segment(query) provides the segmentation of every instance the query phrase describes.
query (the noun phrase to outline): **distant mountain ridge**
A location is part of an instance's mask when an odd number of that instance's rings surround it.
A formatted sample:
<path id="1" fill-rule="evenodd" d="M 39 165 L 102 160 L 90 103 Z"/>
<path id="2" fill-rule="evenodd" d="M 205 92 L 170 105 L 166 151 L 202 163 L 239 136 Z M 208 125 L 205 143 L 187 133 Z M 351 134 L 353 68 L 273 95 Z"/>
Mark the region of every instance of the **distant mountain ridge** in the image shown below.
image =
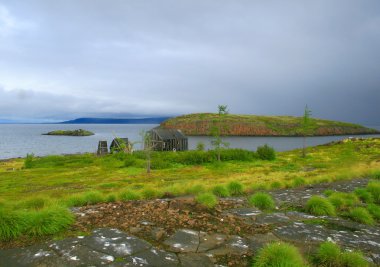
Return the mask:
<path id="1" fill-rule="evenodd" d="M 61 124 L 159 124 L 164 121 L 170 118 L 171 117 L 153 117 L 149 118 L 128 118 L 124 119 L 106 118 L 80 118 L 72 120 L 61 122 Z"/>

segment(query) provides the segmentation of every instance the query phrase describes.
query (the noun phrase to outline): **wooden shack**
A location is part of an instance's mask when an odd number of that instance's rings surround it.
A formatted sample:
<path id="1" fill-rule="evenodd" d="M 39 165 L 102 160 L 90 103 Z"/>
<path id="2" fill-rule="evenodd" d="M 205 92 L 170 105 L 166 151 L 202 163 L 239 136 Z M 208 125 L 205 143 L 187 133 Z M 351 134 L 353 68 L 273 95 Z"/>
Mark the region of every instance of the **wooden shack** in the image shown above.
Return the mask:
<path id="1" fill-rule="evenodd" d="M 158 127 L 156 127 L 149 131 L 150 136 L 151 134 L 151 139 L 153 147 L 153 150 L 160 151 L 183 151 L 188 150 L 188 139 L 180 130 L 174 129 L 166 129 Z"/>
<path id="2" fill-rule="evenodd" d="M 97 155 L 103 155 L 108 154 L 108 148 L 107 141 L 99 141 L 98 146 Z"/>
<path id="3" fill-rule="evenodd" d="M 111 152 L 115 151 L 119 151 L 123 150 L 120 148 L 124 147 L 124 149 L 128 147 L 129 142 L 128 138 L 117 138 L 113 139 L 110 146 L 110 150 Z"/>

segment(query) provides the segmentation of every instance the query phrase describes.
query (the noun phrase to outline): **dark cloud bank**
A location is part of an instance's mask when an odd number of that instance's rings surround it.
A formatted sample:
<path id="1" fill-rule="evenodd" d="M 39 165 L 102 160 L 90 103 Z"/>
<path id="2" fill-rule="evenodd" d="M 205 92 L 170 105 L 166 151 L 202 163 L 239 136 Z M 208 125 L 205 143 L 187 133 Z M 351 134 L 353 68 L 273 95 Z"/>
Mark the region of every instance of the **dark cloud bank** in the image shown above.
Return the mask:
<path id="1" fill-rule="evenodd" d="M 235 1 L 198 1 L 66 0 L 50 1 L 34 0 L 0 1 L 0 119 L 57 120 L 86 116 L 91 116 L 172 115 L 194 112 L 215 111 L 218 104 L 227 104 L 233 113 L 301 115 L 305 104 L 309 105 L 316 117 L 380 125 L 380 0 L 264 1 L 239 0 Z"/>

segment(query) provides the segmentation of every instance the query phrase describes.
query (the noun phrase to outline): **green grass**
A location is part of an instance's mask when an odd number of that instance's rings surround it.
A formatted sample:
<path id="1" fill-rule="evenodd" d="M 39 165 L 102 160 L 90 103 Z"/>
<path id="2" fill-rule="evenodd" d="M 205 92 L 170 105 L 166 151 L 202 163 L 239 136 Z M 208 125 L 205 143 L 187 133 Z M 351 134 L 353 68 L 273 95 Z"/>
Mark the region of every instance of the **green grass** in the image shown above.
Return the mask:
<path id="1" fill-rule="evenodd" d="M 219 185 L 217 185 L 212 188 L 212 193 L 217 196 L 220 197 L 226 197 L 230 196 L 230 194 L 228 190 L 225 186 Z"/>
<path id="2" fill-rule="evenodd" d="M 373 197 L 375 203 L 380 204 L 380 182 L 378 181 L 373 181 L 368 184 L 366 188 L 368 192 L 370 192 Z"/>
<path id="3" fill-rule="evenodd" d="M 335 207 L 326 199 L 322 197 L 318 196 L 312 196 L 307 202 L 305 207 L 306 211 L 313 215 L 322 216 L 326 215 L 333 216 L 336 214 Z"/>
<path id="4" fill-rule="evenodd" d="M 329 201 L 334 205 L 337 210 L 342 211 L 348 210 L 350 208 L 359 205 L 360 203 L 359 199 L 355 194 L 351 193 L 337 192 L 333 192 L 328 198 Z"/>
<path id="5" fill-rule="evenodd" d="M 373 217 L 375 219 L 378 221 L 380 221 L 380 206 L 375 204 L 368 204 L 367 209 L 368 211 Z"/>
<path id="6" fill-rule="evenodd" d="M 315 255 L 314 259 L 316 266 L 335 267 L 366 267 L 370 265 L 365 259 L 363 255 L 360 251 L 348 251 L 342 252 L 340 247 L 336 244 L 332 242 L 327 241 L 322 243 L 321 243 Z"/>
<path id="7" fill-rule="evenodd" d="M 307 265 L 297 248 L 290 244 L 282 243 L 271 243 L 266 246 L 259 251 L 257 256 L 254 258 L 253 267 L 303 267 L 307 266 Z"/>
<path id="8" fill-rule="evenodd" d="M 12 210 L 4 208 L 0 208 L 0 239 L 1 241 L 5 241 L 10 240 L 16 238 L 21 235 L 24 229 L 27 224 L 27 222 L 20 212 L 16 212 Z"/>
<path id="9" fill-rule="evenodd" d="M 213 208 L 218 204 L 218 200 L 216 196 L 214 194 L 210 193 L 204 193 L 197 195 L 195 199 L 197 203 L 198 203 L 208 208 Z"/>
<path id="10" fill-rule="evenodd" d="M 223 150 L 225 160 L 220 164 L 215 164 L 210 158 L 214 152 L 200 151 L 174 152 L 152 152 L 152 160 L 158 159 L 170 163 L 165 168 L 154 170 L 148 175 L 145 169 L 145 155 L 138 151 L 132 155 L 128 155 L 120 153 L 98 157 L 92 154 L 70 155 L 60 156 L 32 157 L 30 166 L 26 169 L 24 165 L 27 159 L 16 159 L 4 161 L 0 161 L 0 208 L 7 207 L 18 215 L 24 212 L 38 211 L 43 210 L 58 203 L 70 207 L 117 200 L 126 201 L 153 197 L 147 188 L 157 190 L 159 197 L 163 193 L 170 195 L 179 196 L 189 194 L 195 195 L 206 192 L 213 192 L 213 188 L 218 185 L 225 186 L 231 195 L 243 195 L 253 189 L 257 190 L 281 187 L 291 187 L 301 183 L 309 184 L 362 177 L 368 177 L 380 168 L 380 139 L 368 139 L 364 140 L 350 140 L 334 144 L 309 148 L 308 157 L 304 158 L 300 157 L 300 150 L 276 153 L 276 159 L 272 161 L 264 161 L 257 158 L 254 152 Z M 370 183 L 366 189 L 376 202 L 379 197 L 379 182 L 374 181 Z M 126 167 L 124 162 L 129 158 L 133 158 L 133 163 Z M 296 177 L 302 177 L 303 181 L 293 182 Z M 307 166 L 313 166 L 313 169 L 305 170 Z"/>
<path id="11" fill-rule="evenodd" d="M 238 196 L 243 194 L 244 192 L 244 187 L 242 183 L 237 181 L 231 181 L 227 186 L 228 190 L 232 196 Z"/>
<path id="12" fill-rule="evenodd" d="M 354 192 L 359 198 L 359 199 L 365 203 L 373 203 L 374 199 L 371 193 L 364 188 L 356 188 Z"/>
<path id="13" fill-rule="evenodd" d="M 248 199 L 249 204 L 258 208 L 262 210 L 271 210 L 275 208 L 275 203 L 273 199 L 269 194 L 263 192 L 259 192 L 254 194 Z"/>
<path id="14" fill-rule="evenodd" d="M 357 208 L 353 208 L 348 214 L 349 217 L 353 220 L 357 222 L 365 224 L 372 225 L 374 224 L 374 220 L 371 214 L 365 208 L 361 207 L 355 207 Z"/>
<path id="15" fill-rule="evenodd" d="M 340 266 L 341 262 L 341 251 L 340 247 L 336 244 L 335 243 L 326 241 L 327 242 L 321 243 L 319 247 L 316 254 L 316 260 L 319 266 L 329 266 L 333 267 L 336 266 Z"/>

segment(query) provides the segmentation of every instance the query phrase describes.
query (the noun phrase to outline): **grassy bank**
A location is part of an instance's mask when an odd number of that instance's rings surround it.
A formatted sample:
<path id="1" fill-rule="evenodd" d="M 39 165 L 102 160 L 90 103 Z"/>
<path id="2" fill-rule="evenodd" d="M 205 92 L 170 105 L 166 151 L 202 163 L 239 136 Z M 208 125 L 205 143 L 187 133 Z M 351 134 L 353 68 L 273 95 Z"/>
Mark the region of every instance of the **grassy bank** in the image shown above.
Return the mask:
<path id="1" fill-rule="evenodd" d="M 291 187 L 312 183 L 325 182 L 358 177 L 380 177 L 380 139 L 367 139 L 363 140 L 348 140 L 334 144 L 310 148 L 306 158 L 302 158 L 300 150 L 278 153 L 275 160 L 263 160 L 254 152 L 242 150 L 223 150 L 221 157 L 223 162 L 217 162 L 214 151 L 160 152 L 152 153 L 152 174 L 147 174 L 145 169 L 146 163 L 145 156 L 141 151 L 132 155 L 124 154 L 116 154 L 99 157 L 91 154 L 64 156 L 50 156 L 38 158 L 31 157 L 0 162 L 0 236 L 10 239 L 24 234 L 34 236 L 56 233 L 64 229 L 72 220 L 65 207 L 78 206 L 100 202 L 120 200 L 147 199 L 164 196 L 193 195 L 211 192 L 219 196 L 249 194 L 258 189 L 265 189 Z M 59 208 L 63 217 L 57 217 L 59 221 L 44 225 L 42 218 L 49 218 Z M 31 229 L 30 225 L 39 225 L 39 229 Z M 16 233 L 9 232 L 14 228 Z"/>
<path id="2" fill-rule="evenodd" d="M 270 116 L 242 115 L 229 114 L 223 115 L 222 122 L 222 131 L 224 135 L 231 136 L 302 136 L 302 117 L 282 116 Z M 188 135 L 210 135 L 214 122 L 219 119 L 218 114 L 208 113 L 193 114 L 185 115 L 169 119 L 161 124 L 161 127 L 179 129 Z M 343 122 L 318 119 L 312 119 L 313 124 L 309 135 L 314 136 L 337 135 L 345 135 L 364 134 L 379 133 L 376 130 L 367 128 L 363 126 L 355 124 Z"/>

